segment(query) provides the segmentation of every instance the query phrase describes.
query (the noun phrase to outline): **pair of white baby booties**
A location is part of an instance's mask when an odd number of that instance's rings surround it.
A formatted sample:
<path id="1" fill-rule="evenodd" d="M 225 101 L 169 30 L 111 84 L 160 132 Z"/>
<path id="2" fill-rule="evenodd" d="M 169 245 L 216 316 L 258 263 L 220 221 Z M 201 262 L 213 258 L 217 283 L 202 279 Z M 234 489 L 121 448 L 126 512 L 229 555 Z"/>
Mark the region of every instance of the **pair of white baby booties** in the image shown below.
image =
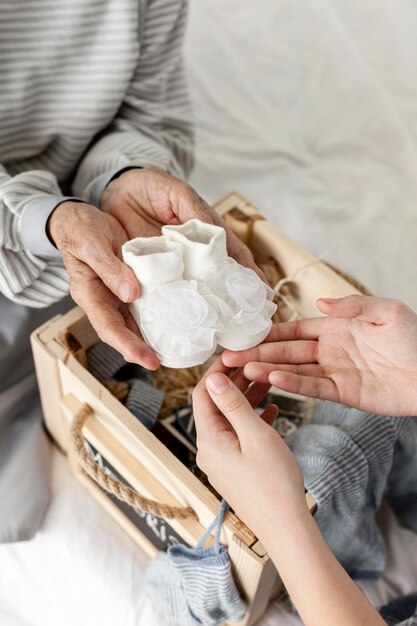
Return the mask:
<path id="1" fill-rule="evenodd" d="M 273 291 L 258 276 L 254 271 L 241 265 L 227 255 L 225 230 L 221 227 L 203 222 L 197 219 L 192 219 L 181 225 L 167 225 L 162 228 L 162 235 L 157 237 L 139 237 L 125 243 L 122 248 L 123 261 L 132 268 L 141 285 L 141 296 L 130 305 L 130 311 L 146 342 L 154 350 L 162 365 L 174 368 L 190 367 L 204 362 L 215 352 L 217 345 L 234 350 L 242 350 L 255 346 L 267 336 L 271 327 L 271 318 L 277 307 L 272 301 Z"/>

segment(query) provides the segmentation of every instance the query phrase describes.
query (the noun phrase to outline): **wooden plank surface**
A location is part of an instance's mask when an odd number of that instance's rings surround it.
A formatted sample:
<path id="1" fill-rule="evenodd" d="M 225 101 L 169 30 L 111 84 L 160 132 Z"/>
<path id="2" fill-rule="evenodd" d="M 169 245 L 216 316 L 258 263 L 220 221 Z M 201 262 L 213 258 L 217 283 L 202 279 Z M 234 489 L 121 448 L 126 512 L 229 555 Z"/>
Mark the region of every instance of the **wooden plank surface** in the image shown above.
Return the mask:
<path id="1" fill-rule="evenodd" d="M 66 432 L 60 405 L 62 397 L 62 392 L 57 360 L 55 356 L 44 343 L 41 337 L 59 320 L 60 316 L 57 316 L 46 323 L 32 333 L 30 338 L 39 389 L 42 408 L 45 424 L 47 429 L 56 442 L 59 447 L 64 451 L 66 450 Z"/>
<path id="2" fill-rule="evenodd" d="M 142 463 L 160 483 L 165 484 L 181 505 L 190 506 L 195 510 L 202 525 L 206 528 L 218 513 L 219 501 L 171 452 L 124 407 L 121 403 L 71 356 L 66 363 L 59 361 L 58 366 L 64 395 L 73 394 L 79 402 L 86 403 L 93 409 L 98 419 L 102 424 L 123 447 Z M 233 514 L 229 512 L 226 516 L 224 526 L 225 540 L 227 544 L 232 534 L 236 534 L 247 545 L 252 545 L 256 540 L 254 534 Z"/>
<path id="3" fill-rule="evenodd" d="M 88 419 L 84 427 L 83 431 L 88 442 L 94 446 L 129 484 L 142 495 L 161 503 L 173 506 L 181 506 L 181 504 L 164 485 L 159 482 L 145 467 L 142 463 L 125 449 L 118 439 L 114 438 L 104 426 L 93 417 Z M 194 519 L 187 520 L 169 520 L 169 524 L 189 545 L 194 546 L 206 530 L 199 522 Z M 75 414 L 84 406 L 71 394 L 63 398 L 62 406 L 68 420 L 68 427 Z M 206 547 L 212 544 L 213 540 L 210 536 Z"/>

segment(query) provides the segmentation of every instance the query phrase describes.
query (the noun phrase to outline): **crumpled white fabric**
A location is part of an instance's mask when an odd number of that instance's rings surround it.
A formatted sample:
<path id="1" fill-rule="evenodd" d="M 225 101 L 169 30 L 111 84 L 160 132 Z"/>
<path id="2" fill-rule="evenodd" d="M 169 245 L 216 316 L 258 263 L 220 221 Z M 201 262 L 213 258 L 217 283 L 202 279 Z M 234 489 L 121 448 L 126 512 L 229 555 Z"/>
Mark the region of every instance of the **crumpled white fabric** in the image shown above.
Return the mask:
<path id="1" fill-rule="evenodd" d="M 303 3 L 274 0 L 246 3 L 236 0 L 204 0 L 190 3 L 186 55 L 197 121 L 196 164 L 191 182 L 209 202 L 234 189 L 251 199 L 269 219 L 318 256 L 343 234 L 347 242 L 333 248 L 329 260 L 363 281 L 374 294 L 400 298 L 417 310 L 417 220 L 415 187 L 403 173 L 417 168 L 417 72 L 416 3 L 351 0 Z M 59 620 L 59 626 L 113 626 L 117 622 L 132 626 L 167 626 L 145 596 L 142 579 L 147 560 L 125 532 L 73 478 L 61 453 L 53 450 L 53 501 L 42 532 L 31 542 L 0 546 L 0 623 L 4 626 L 49 626 Z M 391 511 L 384 511 L 383 528 L 389 551 L 388 568 L 379 582 L 359 583 L 376 607 L 417 588 L 417 558 L 417 534 L 400 526 Z M 258 626 L 302 626 L 300 619 L 272 603 Z M 324 141 L 335 158 L 315 147 Z M 358 107 L 351 100 L 358 93 Z"/>
<path id="2" fill-rule="evenodd" d="M 261 280 L 254 271 L 241 265 L 229 257 L 221 268 L 213 268 L 204 273 L 201 278 L 215 295 L 217 299 L 224 330 L 218 337 L 218 345 L 233 350 L 242 350 L 255 346 L 267 336 L 272 326 L 271 318 L 277 308 L 273 301 L 273 290 Z"/>

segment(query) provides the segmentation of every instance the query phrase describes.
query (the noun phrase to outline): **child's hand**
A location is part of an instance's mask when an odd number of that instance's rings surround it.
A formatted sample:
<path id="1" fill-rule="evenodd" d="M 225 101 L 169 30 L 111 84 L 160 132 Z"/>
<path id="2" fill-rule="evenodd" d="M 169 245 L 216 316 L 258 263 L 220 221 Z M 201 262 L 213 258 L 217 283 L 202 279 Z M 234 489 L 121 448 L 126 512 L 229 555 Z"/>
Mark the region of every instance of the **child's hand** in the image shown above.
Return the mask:
<path id="1" fill-rule="evenodd" d="M 231 367 L 244 366 L 244 375 L 251 380 L 266 382 L 287 391 L 327 400 L 337 401 L 367 411 L 395 416 L 417 415 L 417 315 L 403 303 L 393 300 L 353 295 L 338 300 L 318 299 L 318 309 L 329 316 L 275 325 L 265 343 L 247 351 L 237 352 L 225 351 L 222 356 L 224 364 Z"/>
<path id="2" fill-rule="evenodd" d="M 218 359 L 195 389 L 193 395 L 193 407 L 197 431 L 198 463 L 219 493 L 223 495 L 238 515 L 255 533 L 265 547 L 278 570 L 305 626 L 324 626 L 322 624 L 384 626 L 384 622 L 359 589 L 346 573 L 327 546 L 307 508 L 301 472 L 289 449 L 278 434 L 269 424 L 277 414 L 276 406 L 269 406 L 260 417 L 256 414 L 251 405 L 256 407 L 270 386 L 259 382 L 248 389 L 248 382 L 240 370 L 233 375 L 234 382 L 224 374 L 231 372 Z"/>
<path id="3" fill-rule="evenodd" d="M 282 524 L 286 523 L 293 510 L 308 515 L 302 476 L 298 464 L 287 446 L 276 431 L 269 425 L 277 416 L 277 407 L 271 404 L 260 417 L 250 405 L 256 406 L 268 391 L 269 385 L 255 384 L 247 390 L 248 382 L 240 371 L 236 373 L 233 381 L 225 374 L 229 372 L 218 359 L 195 389 L 193 395 L 193 408 L 197 430 L 198 464 L 207 475 L 212 485 L 229 503 L 239 517 L 261 538 L 269 528 L 280 526 L 280 521 L 277 517 L 277 509 L 282 512 Z"/>

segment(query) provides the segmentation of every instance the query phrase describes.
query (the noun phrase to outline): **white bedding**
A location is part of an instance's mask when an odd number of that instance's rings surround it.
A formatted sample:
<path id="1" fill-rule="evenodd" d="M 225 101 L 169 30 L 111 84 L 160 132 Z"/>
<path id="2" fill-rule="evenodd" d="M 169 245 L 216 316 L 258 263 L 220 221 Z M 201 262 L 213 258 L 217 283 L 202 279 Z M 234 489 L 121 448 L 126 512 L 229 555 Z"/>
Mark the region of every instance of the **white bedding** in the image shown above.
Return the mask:
<path id="1" fill-rule="evenodd" d="M 193 0 L 186 48 L 197 121 L 197 165 L 191 182 L 211 201 L 233 189 L 244 193 L 270 219 L 318 255 L 328 251 L 328 259 L 363 281 L 374 293 L 399 297 L 417 309 L 417 79 L 417 3 L 407 0 L 259 0 Z M 41 533 L 31 543 L 0 546 L 0 626 L 164 626 L 143 594 L 143 577 L 147 559 L 72 478 L 62 456 L 55 451 L 53 467 L 54 499 Z M 389 513 L 384 519 L 390 556 L 387 572 L 381 581 L 363 586 L 375 604 L 417 588 L 417 535 L 398 527 Z M 292 626 L 300 621 L 272 605 L 259 626 Z"/>

